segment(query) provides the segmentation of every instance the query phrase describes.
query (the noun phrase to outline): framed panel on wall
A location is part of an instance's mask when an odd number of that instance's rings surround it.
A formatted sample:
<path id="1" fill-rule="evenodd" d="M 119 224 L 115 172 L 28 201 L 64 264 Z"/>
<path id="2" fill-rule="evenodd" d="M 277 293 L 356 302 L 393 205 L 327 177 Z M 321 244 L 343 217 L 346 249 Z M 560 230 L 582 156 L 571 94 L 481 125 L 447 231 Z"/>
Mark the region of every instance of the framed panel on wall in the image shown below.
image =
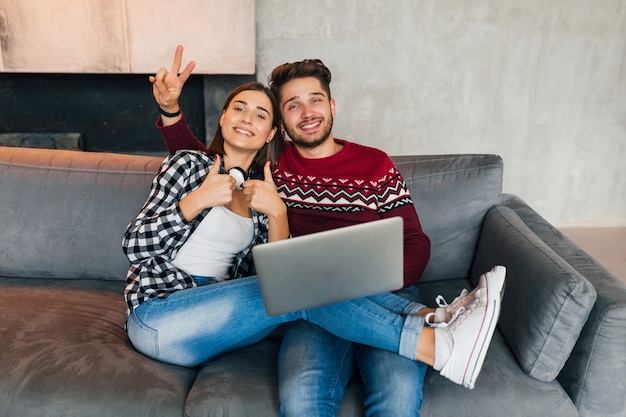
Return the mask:
<path id="1" fill-rule="evenodd" d="M 254 74 L 255 68 L 254 0 L 183 0 L 179 2 L 168 0 L 1 0 L 0 5 L 0 72 L 49 73 L 83 73 L 150 74 L 172 60 L 176 46 L 181 43 L 185 48 L 183 66 L 190 58 L 196 61 L 195 74 Z"/>

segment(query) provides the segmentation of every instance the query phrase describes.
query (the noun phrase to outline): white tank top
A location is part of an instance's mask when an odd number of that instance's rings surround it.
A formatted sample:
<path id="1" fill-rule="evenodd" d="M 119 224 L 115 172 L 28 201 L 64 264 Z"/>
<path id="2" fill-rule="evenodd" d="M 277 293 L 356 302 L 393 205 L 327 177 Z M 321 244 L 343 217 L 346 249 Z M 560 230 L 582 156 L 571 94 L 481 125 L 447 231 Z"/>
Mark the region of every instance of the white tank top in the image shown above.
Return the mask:
<path id="1" fill-rule="evenodd" d="M 213 277 L 220 281 L 229 278 L 228 272 L 234 261 L 236 255 L 249 246 L 253 238 L 253 222 L 251 218 L 241 216 L 222 206 L 215 206 L 206 216 L 179 250 L 171 264 L 190 275 Z"/>

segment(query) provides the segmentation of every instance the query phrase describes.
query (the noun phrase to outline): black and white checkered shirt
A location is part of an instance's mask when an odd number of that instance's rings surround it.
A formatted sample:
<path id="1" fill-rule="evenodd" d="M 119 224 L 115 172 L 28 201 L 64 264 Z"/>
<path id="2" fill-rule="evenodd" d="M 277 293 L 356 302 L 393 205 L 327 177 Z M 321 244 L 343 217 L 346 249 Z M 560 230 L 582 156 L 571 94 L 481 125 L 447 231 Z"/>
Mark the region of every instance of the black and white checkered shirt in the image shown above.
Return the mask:
<path id="1" fill-rule="evenodd" d="M 197 286 L 189 275 L 170 264 L 179 250 L 210 210 L 206 209 L 192 221 L 186 222 L 179 209 L 179 201 L 187 194 L 201 185 L 213 164 L 214 158 L 199 151 L 181 151 L 166 158 L 153 182 L 149 197 L 138 215 L 128 226 L 122 242 L 123 249 L 131 263 L 127 276 L 124 294 L 129 311 L 148 298 L 155 297 L 165 297 L 174 291 Z M 268 242 L 268 218 L 261 213 L 253 211 L 252 215 L 254 232 L 253 239 L 248 247 L 238 254 L 231 267 L 230 274 L 231 279 L 247 276 L 253 273 L 251 249 L 253 245 Z"/>

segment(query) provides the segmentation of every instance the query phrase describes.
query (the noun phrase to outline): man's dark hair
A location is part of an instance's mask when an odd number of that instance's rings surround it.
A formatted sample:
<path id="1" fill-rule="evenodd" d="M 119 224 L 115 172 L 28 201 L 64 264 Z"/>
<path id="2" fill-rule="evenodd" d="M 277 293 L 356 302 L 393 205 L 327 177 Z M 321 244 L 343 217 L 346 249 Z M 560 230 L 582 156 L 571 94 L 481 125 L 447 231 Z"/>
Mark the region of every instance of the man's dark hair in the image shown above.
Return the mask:
<path id="1" fill-rule="evenodd" d="M 282 87 L 288 82 L 294 79 L 312 77 L 318 79 L 323 89 L 327 93 L 329 100 L 331 96 L 329 85 L 331 81 L 331 72 L 320 59 L 307 59 L 302 61 L 282 64 L 274 69 L 268 78 L 268 83 L 272 91 L 280 103 L 282 99 L 281 92 Z"/>

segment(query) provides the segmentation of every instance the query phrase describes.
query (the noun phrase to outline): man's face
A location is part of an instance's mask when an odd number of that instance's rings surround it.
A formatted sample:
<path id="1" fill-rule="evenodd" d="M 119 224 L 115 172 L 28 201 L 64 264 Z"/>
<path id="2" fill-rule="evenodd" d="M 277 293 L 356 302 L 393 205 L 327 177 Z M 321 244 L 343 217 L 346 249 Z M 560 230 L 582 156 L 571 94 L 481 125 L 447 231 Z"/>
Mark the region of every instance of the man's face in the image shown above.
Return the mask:
<path id="1" fill-rule="evenodd" d="M 332 137 L 331 133 L 335 111 L 335 104 L 334 99 L 330 99 L 316 78 L 309 77 L 295 79 L 288 82 L 282 87 L 281 92 L 282 99 L 280 105 L 281 114 L 286 132 L 296 145 L 303 148 L 313 149 Z"/>

